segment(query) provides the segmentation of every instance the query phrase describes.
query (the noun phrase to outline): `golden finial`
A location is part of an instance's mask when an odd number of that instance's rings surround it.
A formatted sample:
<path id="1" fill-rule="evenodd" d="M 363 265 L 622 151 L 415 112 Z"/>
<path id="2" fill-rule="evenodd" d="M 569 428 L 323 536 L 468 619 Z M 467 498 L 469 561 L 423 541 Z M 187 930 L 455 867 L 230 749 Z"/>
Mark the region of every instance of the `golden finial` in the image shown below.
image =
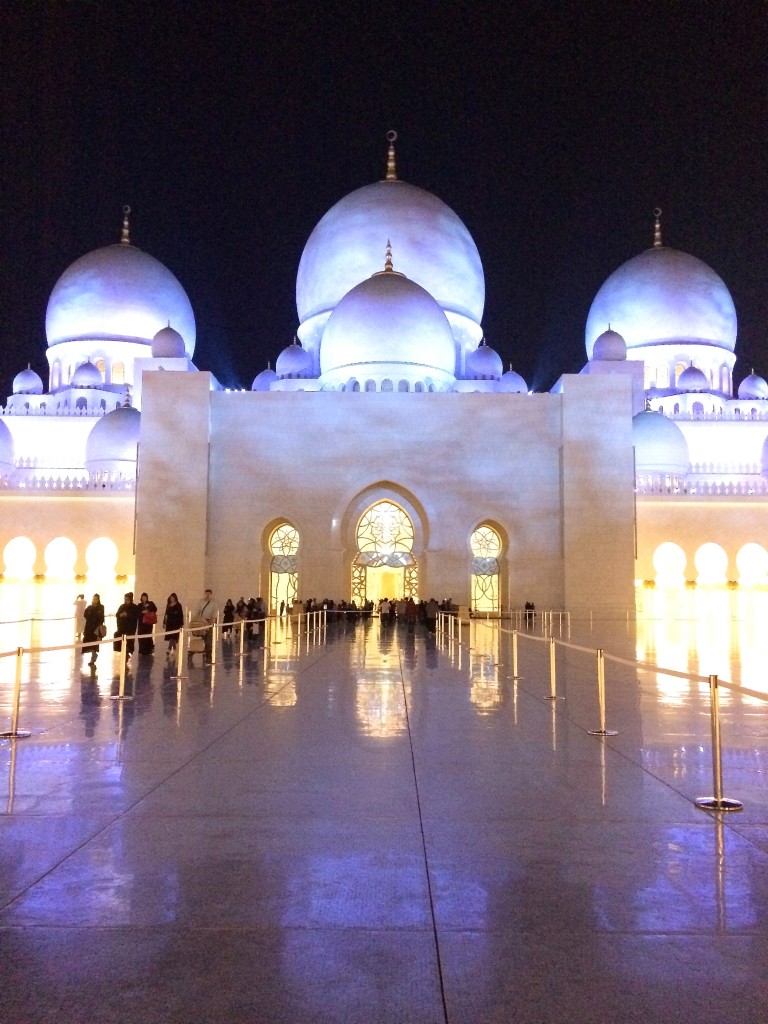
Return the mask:
<path id="1" fill-rule="evenodd" d="M 388 239 L 386 247 L 385 267 L 384 270 L 385 273 L 392 273 L 394 270 L 392 256 L 392 249 L 390 240 Z"/>
<path id="2" fill-rule="evenodd" d="M 663 247 L 661 232 L 661 223 L 660 221 L 662 210 L 658 207 L 654 209 L 654 231 L 653 248 Z"/>
<path id="3" fill-rule="evenodd" d="M 129 216 L 131 212 L 131 208 L 128 204 L 123 207 L 123 217 L 121 234 L 121 238 L 120 240 L 121 244 L 130 245 L 130 231 Z"/>
<path id="4" fill-rule="evenodd" d="M 398 180 L 396 171 L 395 152 L 394 144 L 398 137 L 396 131 L 392 130 L 388 132 L 386 137 L 389 144 L 388 149 L 387 166 L 385 180 L 390 181 L 394 181 Z"/>
<path id="5" fill-rule="evenodd" d="M 131 408 L 130 390 L 127 386 L 123 406 L 123 408 Z M 126 243 L 129 244 L 131 243 Z"/>

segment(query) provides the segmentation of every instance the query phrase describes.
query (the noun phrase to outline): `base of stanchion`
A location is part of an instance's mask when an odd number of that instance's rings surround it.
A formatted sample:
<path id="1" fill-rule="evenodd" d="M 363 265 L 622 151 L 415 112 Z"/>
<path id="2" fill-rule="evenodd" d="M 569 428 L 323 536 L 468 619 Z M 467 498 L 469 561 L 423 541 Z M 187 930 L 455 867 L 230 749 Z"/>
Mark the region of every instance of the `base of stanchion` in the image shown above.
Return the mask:
<path id="1" fill-rule="evenodd" d="M 565 698 L 561 696 L 546 695 L 543 699 L 547 701 L 552 701 L 565 700 Z"/>
<path id="2" fill-rule="evenodd" d="M 121 695 L 119 694 L 110 695 L 109 699 L 114 700 L 130 700 L 134 699 L 133 694 L 125 694 Z"/>
<path id="3" fill-rule="evenodd" d="M 695 805 L 701 809 L 721 811 L 738 811 L 743 810 L 743 803 L 734 799 L 723 798 L 719 800 L 713 797 L 706 798 L 698 798 L 694 801 Z"/>
<path id="4" fill-rule="evenodd" d="M 619 734 L 617 730 L 588 730 L 588 735 L 603 736 L 615 736 Z"/>
<path id="5" fill-rule="evenodd" d="M 0 738 L 4 739 L 5 738 L 13 739 L 20 738 L 28 738 L 32 735 L 31 731 L 23 730 L 0 732 Z"/>

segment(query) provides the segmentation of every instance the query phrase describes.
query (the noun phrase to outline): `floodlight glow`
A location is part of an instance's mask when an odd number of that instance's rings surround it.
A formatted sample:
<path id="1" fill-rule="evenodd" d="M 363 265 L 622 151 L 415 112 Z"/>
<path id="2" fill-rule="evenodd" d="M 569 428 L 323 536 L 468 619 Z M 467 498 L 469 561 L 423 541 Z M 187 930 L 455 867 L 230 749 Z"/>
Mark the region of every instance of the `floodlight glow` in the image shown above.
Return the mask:
<path id="1" fill-rule="evenodd" d="M 34 566 L 36 555 L 36 549 L 34 544 L 28 537 L 16 537 L 6 545 L 3 554 L 6 575 L 13 578 L 21 579 L 33 577 L 34 572 Z"/>
<path id="2" fill-rule="evenodd" d="M 715 585 L 725 583 L 728 561 L 728 555 L 720 545 L 710 542 L 701 546 L 695 554 L 695 564 L 698 574 L 698 582 L 707 585 Z"/>
<path id="3" fill-rule="evenodd" d="M 653 564 L 656 571 L 656 580 L 661 584 L 671 586 L 680 585 L 684 577 L 686 562 L 686 555 L 680 546 L 672 542 L 664 542 L 656 550 L 653 557 Z"/>
<path id="4" fill-rule="evenodd" d="M 739 550 L 736 557 L 736 563 L 739 574 L 739 582 L 746 586 L 765 585 L 768 581 L 768 553 L 764 547 L 756 543 L 748 543 Z"/>
<path id="5" fill-rule="evenodd" d="M 46 575 L 50 577 L 74 577 L 74 568 L 77 555 L 77 549 L 74 543 L 68 537 L 58 537 L 49 543 L 45 550 Z"/>
<path id="6" fill-rule="evenodd" d="M 94 540 L 88 546 L 85 557 L 89 575 L 111 575 L 115 574 L 118 557 L 118 548 L 110 538 L 102 537 Z"/>

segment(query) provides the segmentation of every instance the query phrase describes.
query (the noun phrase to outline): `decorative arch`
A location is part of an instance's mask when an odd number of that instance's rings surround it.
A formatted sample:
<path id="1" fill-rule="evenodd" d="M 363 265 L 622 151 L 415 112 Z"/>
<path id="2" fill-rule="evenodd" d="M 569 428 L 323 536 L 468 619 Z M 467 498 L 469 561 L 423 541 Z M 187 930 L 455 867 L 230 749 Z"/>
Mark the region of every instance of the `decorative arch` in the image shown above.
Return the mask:
<path id="1" fill-rule="evenodd" d="M 470 536 L 469 543 L 471 558 L 470 605 L 473 612 L 489 614 L 500 614 L 502 598 L 501 592 L 502 566 L 502 558 L 504 550 L 504 541 L 502 535 L 496 525 L 486 521 L 477 526 Z"/>
<path id="2" fill-rule="evenodd" d="M 111 384 L 121 385 L 125 383 L 125 367 L 124 363 L 120 361 L 112 362 L 111 371 Z"/>
<path id="3" fill-rule="evenodd" d="M 661 585 L 674 586 L 680 586 L 684 583 L 687 560 L 684 550 L 677 544 L 667 540 L 658 546 L 653 555 L 653 563 L 656 574 L 656 582 Z"/>
<path id="4" fill-rule="evenodd" d="M 295 525 L 286 519 L 280 519 L 272 523 L 266 530 L 266 546 L 269 558 L 269 608 L 271 612 L 279 612 L 281 608 L 289 610 L 298 599 L 299 591 L 299 562 L 300 534 Z"/>
<path id="5" fill-rule="evenodd" d="M 695 555 L 694 560 L 698 575 L 697 582 L 704 585 L 717 585 L 726 583 L 728 562 L 728 555 L 722 546 L 713 542 L 708 542 L 701 545 Z"/>

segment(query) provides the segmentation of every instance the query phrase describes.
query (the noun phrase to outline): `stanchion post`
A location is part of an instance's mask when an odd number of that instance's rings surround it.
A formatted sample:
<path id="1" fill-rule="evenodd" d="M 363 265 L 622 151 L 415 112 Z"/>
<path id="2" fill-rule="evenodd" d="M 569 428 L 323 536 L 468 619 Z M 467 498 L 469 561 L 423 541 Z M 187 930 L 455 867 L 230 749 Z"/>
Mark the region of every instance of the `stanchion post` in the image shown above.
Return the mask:
<path id="1" fill-rule="evenodd" d="M 119 685 L 117 695 L 112 695 L 112 699 L 122 700 L 127 699 L 132 699 L 132 695 L 125 695 L 125 689 L 127 662 L 127 644 L 129 638 L 125 635 L 121 635 L 120 640 L 121 644 L 120 648 L 119 671 Z"/>
<path id="2" fill-rule="evenodd" d="M 550 654 L 550 693 L 546 699 L 554 701 L 557 700 L 556 681 L 556 649 L 554 637 L 550 637 L 548 642 Z"/>
<path id="3" fill-rule="evenodd" d="M 513 679 L 520 679 L 518 668 L 518 630 L 513 628 L 512 635 L 512 644 L 513 666 Z"/>
<path id="4" fill-rule="evenodd" d="M 244 655 L 244 647 L 245 625 L 245 620 L 241 619 L 239 624 L 240 628 L 239 633 L 239 656 L 241 660 Z"/>
<path id="5" fill-rule="evenodd" d="M 606 730 L 605 701 L 605 662 L 603 649 L 596 649 L 597 669 L 598 695 L 600 726 L 598 730 L 587 730 L 591 735 L 608 736 L 614 736 L 619 734 L 616 730 Z"/>
<path id="6" fill-rule="evenodd" d="M 713 769 L 714 787 L 715 793 L 714 797 L 702 798 L 696 798 L 695 805 L 700 808 L 706 810 L 735 811 L 743 810 L 743 802 L 723 797 L 721 744 L 719 710 L 718 676 L 714 674 L 709 676 L 711 703 L 711 726 Z"/>
<path id="7" fill-rule="evenodd" d="M 211 663 L 212 665 L 216 663 L 216 655 L 218 644 L 218 633 L 219 629 L 218 622 L 216 619 L 210 627 L 212 631 L 211 644 Z"/>
<path id="8" fill-rule="evenodd" d="M 0 733 L 0 737 L 5 738 L 27 738 L 31 735 L 30 731 L 18 729 L 18 725 L 20 710 L 21 685 L 23 670 L 23 659 L 24 647 L 17 647 L 13 701 L 12 707 L 11 730 L 6 732 Z"/>
<path id="9" fill-rule="evenodd" d="M 184 674 L 184 670 L 186 647 L 186 637 L 184 627 L 181 627 L 177 636 L 177 655 L 176 678 L 181 678 Z"/>

